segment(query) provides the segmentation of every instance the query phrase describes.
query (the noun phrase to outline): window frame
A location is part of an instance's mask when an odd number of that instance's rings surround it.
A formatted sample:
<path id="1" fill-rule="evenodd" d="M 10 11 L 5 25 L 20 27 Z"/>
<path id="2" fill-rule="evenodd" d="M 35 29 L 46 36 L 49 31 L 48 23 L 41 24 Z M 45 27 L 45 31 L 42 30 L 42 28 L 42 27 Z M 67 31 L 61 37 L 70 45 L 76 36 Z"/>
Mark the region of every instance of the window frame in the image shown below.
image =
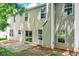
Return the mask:
<path id="1" fill-rule="evenodd" d="M 60 35 L 57 35 L 57 42 L 60 43 L 65 43 L 65 41 L 66 31 L 64 29 L 64 34 L 62 38 Z M 60 31 L 61 31 L 61 30 L 60 29 Z M 57 34 L 58 34 L 58 33 L 57 32 Z"/>
<path id="2" fill-rule="evenodd" d="M 18 34 L 21 34 L 21 30 L 18 30 Z"/>
<path id="3" fill-rule="evenodd" d="M 73 15 L 74 11 L 73 13 L 73 3 L 64 3 L 64 14 L 66 15 Z M 70 6 L 68 6 L 70 7 L 66 6 L 66 4 L 72 4 L 71 8 Z M 68 9 L 72 8 L 71 9 L 71 10 Z M 68 10 L 68 11 L 67 12 L 67 10 Z M 70 11 L 71 11 L 71 12 L 70 13 Z M 69 11 L 69 14 L 68 13 Z"/>
<path id="4" fill-rule="evenodd" d="M 39 29 L 38 32 L 38 39 L 41 40 L 42 40 L 42 29 Z M 41 34 L 40 32 L 41 30 Z"/>
<path id="5" fill-rule="evenodd" d="M 26 39 L 24 40 L 31 42 L 32 42 L 32 31 L 25 31 L 25 35 Z M 29 32 L 31 32 L 31 36 L 30 33 Z M 27 32 L 27 33 L 26 34 L 26 32 Z"/>
<path id="6" fill-rule="evenodd" d="M 42 6 L 40 10 L 40 17 L 41 19 L 46 18 L 47 15 L 45 14 L 47 14 L 46 9 L 47 11 L 46 6 Z"/>
<path id="7" fill-rule="evenodd" d="M 66 43 L 66 39 L 65 41 L 66 37 L 66 30 L 62 27 L 57 33 L 57 42 L 60 43 Z M 61 34 L 64 33 L 63 35 Z"/>
<path id="8" fill-rule="evenodd" d="M 25 21 L 28 21 L 28 13 L 26 13 L 25 16 Z"/>
<path id="9" fill-rule="evenodd" d="M 14 34 L 13 32 L 13 29 L 10 29 L 10 32 L 9 34 L 12 38 Z"/>

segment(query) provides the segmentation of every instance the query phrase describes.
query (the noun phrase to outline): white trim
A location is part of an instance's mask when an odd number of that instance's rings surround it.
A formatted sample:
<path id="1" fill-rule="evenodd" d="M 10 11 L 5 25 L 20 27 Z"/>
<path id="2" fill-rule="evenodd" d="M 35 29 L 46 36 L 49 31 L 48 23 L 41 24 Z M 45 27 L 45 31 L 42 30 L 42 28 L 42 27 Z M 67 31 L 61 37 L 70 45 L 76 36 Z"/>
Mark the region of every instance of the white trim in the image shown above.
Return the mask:
<path id="1" fill-rule="evenodd" d="M 27 10 L 31 10 L 37 8 L 39 8 L 45 5 L 46 5 L 46 3 L 42 3 L 39 5 L 33 6 L 29 8 L 27 6 Z"/>
<path id="2" fill-rule="evenodd" d="M 42 46 L 43 44 L 43 34 L 43 27 L 39 28 L 37 31 L 37 33 L 38 45 L 41 43 L 39 41 L 42 41 Z M 42 30 L 42 35 L 42 40 L 38 40 L 40 39 L 39 38 L 38 30 Z"/>
<path id="3" fill-rule="evenodd" d="M 40 10 L 40 15 L 42 14 L 45 14 L 45 20 L 46 18 L 47 11 L 46 13 L 47 9 L 47 5 L 43 6 L 42 6 Z M 46 10 L 42 13 L 41 10 L 42 9 L 45 8 Z M 40 19 L 42 19 L 44 18 L 41 18 L 41 15 L 40 17 Z"/>
<path id="4" fill-rule="evenodd" d="M 48 7 L 49 3 L 47 3 L 46 8 L 46 22 L 48 18 L 48 12 L 49 10 L 48 11 L 49 7 L 48 9 L 49 5 Z"/>
<path id="5" fill-rule="evenodd" d="M 38 13 L 38 18 L 39 22 L 41 18 L 41 10 L 40 12 L 41 8 L 39 8 Z"/>
<path id="6" fill-rule="evenodd" d="M 79 50 L 79 4 L 77 4 L 79 3 L 75 4 L 74 10 L 75 8 L 75 12 L 74 15 L 75 13 L 74 19 L 75 17 L 74 22 L 74 29 L 75 27 L 74 36 L 74 50 L 76 53 L 78 48 Z"/>
<path id="7" fill-rule="evenodd" d="M 55 33 L 54 29 L 55 29 L 54 25 L 55 15 L 54 8 L 54 4 L 51 4 L 51 16 L 52 14 L 51 19 L 51 47 L 53 50 L 55 43 Z"/>
<path id="8" fill-rule="evenodd" d="M 28 12 L 28 23 L 30 19 L 30 14 Z"/>

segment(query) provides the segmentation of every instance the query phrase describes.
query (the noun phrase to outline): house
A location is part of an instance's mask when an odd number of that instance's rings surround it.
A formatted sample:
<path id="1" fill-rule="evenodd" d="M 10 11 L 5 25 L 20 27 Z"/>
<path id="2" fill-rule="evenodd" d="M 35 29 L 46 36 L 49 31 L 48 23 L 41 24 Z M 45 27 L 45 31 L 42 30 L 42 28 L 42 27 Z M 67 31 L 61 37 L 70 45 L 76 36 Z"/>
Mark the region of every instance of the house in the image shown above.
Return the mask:
<path id="1" fill-rule="evenodd" d="M 51 48 L 53 49 L 54 48 L 66 49 L 67 50 L 79 51 L 79 4 L 75 3 L 77 4 L 71 3 L 45 3 L 43 4 L 39 4 L 39 5 L 28 8 L 28 13 L 22 15 L 18 15 L 15 17 L 9 17 L 8 22 L 10 25 L 7 29 L 7 33 L 8 33 L 7 35 L 8 39 L 18 40 L 19 41 L 23 43 L 27 42 L 31 43 L 30 42 L 34 44 L 41 45 L 44 47 Z"/>

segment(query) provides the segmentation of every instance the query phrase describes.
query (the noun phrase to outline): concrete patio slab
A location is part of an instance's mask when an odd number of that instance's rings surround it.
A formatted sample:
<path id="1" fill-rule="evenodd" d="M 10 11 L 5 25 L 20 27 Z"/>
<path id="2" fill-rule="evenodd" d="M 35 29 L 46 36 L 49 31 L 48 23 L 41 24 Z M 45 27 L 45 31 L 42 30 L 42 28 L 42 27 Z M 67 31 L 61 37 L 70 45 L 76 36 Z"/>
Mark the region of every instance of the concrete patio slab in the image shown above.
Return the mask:
<path id="1" fill-rule="evenodd" d="M 9 49 L 14 52 L 18 52 L 22 50 L 25 50 L 34 46 L 36 46 L 34 44 L 30 43 L 26 44 L 21 42 L 14 42 L 10 41 L 12 42 L 8 41 L 10 42 L 6 41 L 4 41 L 0 43 L 0 47 L 4 47 Z"/>

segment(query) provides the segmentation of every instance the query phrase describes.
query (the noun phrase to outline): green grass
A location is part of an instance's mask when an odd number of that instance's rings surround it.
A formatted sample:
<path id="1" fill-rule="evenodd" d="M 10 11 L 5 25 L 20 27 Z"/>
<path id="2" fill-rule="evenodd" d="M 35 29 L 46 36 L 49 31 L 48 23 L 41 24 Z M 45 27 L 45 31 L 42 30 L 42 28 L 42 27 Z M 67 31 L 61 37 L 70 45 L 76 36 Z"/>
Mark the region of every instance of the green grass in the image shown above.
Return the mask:
<path id="1" fill-rule="evenodd" d="M 0 42 L 2 40 L 8 40 L 5 38 L 0 38 Z"/>
<path id="2" fill-rule="evenodd" d="M 50 56 L 63 56 L 61 53 L 57 52 L 56 53 L 54 52 L 51 53 L 47 55 Z"/>
<path id="3" fill-rule="evenodd" d="M 0 41 L 2 40 L 6 40 L 8 39 L 4 36 L 2 36 L 4 37 L 0 36 Z"/>
<path id="4" fill-rule="evenodd" d="M 0 56 L 16 56 L 16 53 L 14 53 L 8 49 L 6 48 L 0 48 Z"/>

